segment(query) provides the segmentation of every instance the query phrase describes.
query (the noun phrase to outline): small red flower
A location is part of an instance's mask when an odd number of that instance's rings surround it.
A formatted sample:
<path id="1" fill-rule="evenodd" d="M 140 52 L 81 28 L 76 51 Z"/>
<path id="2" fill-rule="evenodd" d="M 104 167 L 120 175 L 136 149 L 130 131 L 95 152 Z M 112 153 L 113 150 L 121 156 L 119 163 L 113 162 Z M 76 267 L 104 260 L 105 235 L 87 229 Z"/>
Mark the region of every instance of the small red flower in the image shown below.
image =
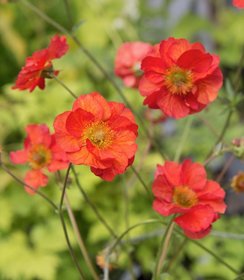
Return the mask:
<path id="1" fill-rule="evenodd" d="M 238 8 L 244 8 L 244 0 L 233 0 L 232 2 L 233 6 L 237 7 Z"/>
<path id="2" fill-rule="evenodd" d="M 186 160 L 181 164 L 168 161 L 163 165 L 158 165 L 157 168 L 153 185 L 153 191 L 155 198 L 153 205 L 154 210 L 164 216 L 168 216 L 172 214 L 178 214 L 174 220 L 184 231 L 187 236 L 191 238 L 202 238 L 210 232 L 211 228 L 211 224 L 219 218 L 218 213 L 224 213 L 226 208 L 224 201 L 225 193 L 218 183 L 207 179 L 204 167 L 198 163 L 192 163 L 191 160 Z"/>
<path id="3" fill-rule="evenodd" d="M 118 50 L 115 59 L 115 74 L 123 80 L 124 84 L 128 87 L 137 88 L 142 74 L 140 67 L 142 59 L 146 56 L 148 52 L 152 50 L 152 46 L 150 44 L 141 42 L 129 42 L 122 44 Z"/>
<path id="4" fill-rule="evenodd" d="M 135 140 L 137 136 L 137 126 L 135 122 L 134 117 L 130 111 L 122 103 L 112 102 L 108 102 L 99 94 L 93 91 L 93 93 L 81 96 L 74 102 L 72 111 L 68 111 L 61 114 L 56 117 L 54 124 L 57 142 L 67 154 L 69 161 L 75 164 L 81 164 L 90 166 L 92 171 L 95 175 L 99 176 L 105 180 L 112 181 L 115 175 L 124 173 L 127 167 L 132 164 L 137 147 Z"/>
<path id="5" fill-rule="evenodd" d="M 52 60 L 62 57 L 68 50 L 68 45 L 66 41 L 66 36 L 60 36 L 56 35 L 52 38 L 48 47 L 44 49 L 34 52 L 31 56 L 26 59 L 26 64 L 22 68 L 18 75 L 15 85 L 11 88 L 15 89 L 24 90 L 28 89 L 31 93 L 37 86 L 41 89 L 45 89 L 45 78 L 51 78 L 55 75 L 58 75 L 59 71 L 53 69 Z"/>
<path id="6" fill-rule="evenodd" d="M 190 44 L 186 39 L 179 39 L 169 38 L 154 46 L 154 50 L 143 59 L 141 69 L 145 72 L 140 81 L 139 88 L 141 95 L 145 97 L 144 103 L 153 109 L 161 109 L 165 115 L 178 119 L 200 111 L 210 103 L 216 99 L 218 92 L 222 85 L 223 76 L 219 67 L 219 59 L 216 55 L 212 55 L 206 52 L 202 44 L 198 43 Z"/>
<path id="7" fill-rule="evenodd" d="M 48 177 L 43 173 L 43 169 L 47 168 L 49 172 L 54 172 L 58 170 L 64 169 L 68 167 L 68 162 L 66 154 L 64 153 L 56 143 L 54 135 L 51 135 L 48 128 L 45 124 L 37 125 L 38 124 L 33 124 L 26 127 L 27 136 L 24 142 L 24 149 L 10 153 L 10 158 L 13 163 L 18 164 L 23 164 L 28 163 L 31 169 L 32 170 L 27 171 L 24 181 L 28 185 L 35 189 L 46 186 L 48 181 Z M 30 195 L 36 193 L 33 190 L 26 186 L 25 189 Z"/>

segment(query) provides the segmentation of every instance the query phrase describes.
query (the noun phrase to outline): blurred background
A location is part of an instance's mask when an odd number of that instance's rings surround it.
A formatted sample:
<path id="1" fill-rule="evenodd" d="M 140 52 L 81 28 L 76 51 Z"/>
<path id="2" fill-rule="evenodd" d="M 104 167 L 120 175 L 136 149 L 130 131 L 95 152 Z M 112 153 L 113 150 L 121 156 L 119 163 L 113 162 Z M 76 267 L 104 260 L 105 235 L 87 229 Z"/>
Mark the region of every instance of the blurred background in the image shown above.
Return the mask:
<path id="1" fill-rule="evenodd" d="M 243 122 L 244 118 L 243 101 L 236 101 L 232 88 L 234 76 L 239 63 L 244 43 L 244 11 L 238 10 L 231 6 L 231 1 L 217 0 L 115 0 L 52 0 L 48 1 L 34 0 L 30 2 L 61 25 L 73 32 L 108 72 L 113 77 L 115 52 L 124 41 L 144 41 L 154 44 L 170 36 L 202 42 L 210 52 L 217 53 L 221 59 L 221 65 L 225 78 L 225 84 L 217 100 L 202 112 L 194 116 L 193 125 L 183 148 L 181 158 L 191 157 L 193 160 L 203 162 L 216 141 L 230 109 L 235 110 L 223 142 L 229 147 L 234 139 L 244 135 Z M 49 80 L 44 91 L 36 90 L 32 93 L 10 89 L 26 58 L 36 50 L 47 47 L 50 39 L 57 31 L 20 1 L 0 1 L 0 142 L 3 160 L 16 175 L 23 179 L 27 166 L 11 166 L 8 156 L 10 151 L 20 149 L 25 135 L 25 126 L 30 123 L 47 123 L 53 133 L 52 123 L 56 115 L 71 108 L 73 100 L 62 87 L 53 80 Z M 30 196 L 7 174 L 0 170 L 0 280 L 27 280 L 31 279 L 50 280 L 75 280 L 79 278 L 68 251 L 57 214 L 39 196 Z M 78 167 L 79 177 L 88 195 L 114 230 L 119 234 L 131 225 L 155 217 L 151 203 L 137 179 L 130 170 L 110 183 L 105 182 L 91 173 L 88 167 Z M 231 150 L 218 157 L 208 165 L 209 177 L 219 181 L 227 193 L 228 210 L 226 215 L 214 224 L 214 232 L 201 242 L 238 270 L 244 272 L 244 229 L 243 225 L 244 193 L 236 194 L 230 187 L 231 178 L 244 168 L 243 161 Z M 140 226 L 131 232 L 126 240 L 128 250 L 118 247 L 112 259 L 113 265 L 110 275 L 110 279 L 132 280 L 128 268 L 132 266 L 136 279 L 150 279 L 163 229 L 157 224 Z M 68 40 L 70 51 L 61 59 L 54 62 L 55 68 L 61 70 L 59 78 L 78 95 L 99 90 L 109 100 L 122 101 L 109 82 L 91 61 L 80 50 L 72 40 Z M 206 252 L 191 242 L 187 242 L 173 263 L 168 263 L 169 268 L 163 279 L 200 280 L 204 279 L 227 280 L 234 279 L 235 275 Z M 81 233 L 93 261 L 99 254 L 97 272 L 102 274 L 103 250 L 111 239 L 110 235 L 84 200 L 71 177 L 68 194 Z M 137 90 L 123 88 L 124 93 L 135 109 L 144 119 L 146 124 L 160 143 L 162 150 L 172 158 L 181 139 L 186 120 L 167 119 L 154 125 L 147 118 L 147 108 L 142 106 L 143 100 Z M 152 182 L 156 164 L 162 164 L 162 157 L 140 130 L 138 142 L 139 148 L 134 165 L 149 186 Z M 59 202 L 60 191 L 52 173 L 48 186 L 41 190 L 54 201 Z M 67 221 L 72 242 L 88 280 L 92 279 L 81 256 L 71 227 Z M 170 249 L 170 258 L 174 258 L 183 238 L 176 235 L 172 241 L 174 245 Z M 241 89 L 239 94 L 243 96 L 243 79 L 241 79 Z M 122 82 L 115 77 L 117 83 L 123 87 Z"/>

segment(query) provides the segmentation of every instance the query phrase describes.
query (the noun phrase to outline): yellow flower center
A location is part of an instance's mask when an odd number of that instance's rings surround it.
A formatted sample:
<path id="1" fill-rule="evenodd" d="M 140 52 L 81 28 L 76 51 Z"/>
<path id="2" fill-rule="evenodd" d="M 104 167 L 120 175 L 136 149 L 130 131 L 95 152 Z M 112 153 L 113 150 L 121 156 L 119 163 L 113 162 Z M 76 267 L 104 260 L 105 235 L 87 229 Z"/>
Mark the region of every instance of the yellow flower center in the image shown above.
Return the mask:
<path id="1" fill-rule="evenodd" d="M 174 189 L 173 198 L 173 202 L 179 206 L 186 208 L 189 208 L 195 205 L 197 202 L 198 201 L 196 193 L 188 187 L 186 186 L 179 186 Z"/>
<path id="2" fill-rule="evenodd" d="M 102 122 L 97 122 L 89 124 L 86 128 L 83 135 L 83 140 L 89 139 L 90 140 L 92 144 L 101 149 L 102 149 L 106 148 L 112 144 L 114 137 L 114 132 L 106 123 L 101 121 Z"/>
<path id="3" fill-rule="evenodd" d="M 173 94 L 182 95 L 186 95 L 192 90 L 193 86 L 193 75 L 191 71 L 182 69 L 181 68 L 177 66 L 173 66 L 166 71 L 165 76 L 165 85 L 172 95 Z"/>
<path id="4" fill-rule="evenodd" d="M 240 172 L 235 176 L 233 178 L 231 183 L 232 189 L 233 187 L 235 191 L 238 192 L 244 192 L 244 172 Z"/>
<path id="5" fill-rule="evenodd" d="M 28 156 L 28 160 L 31 167 L 31 168 L 36 169 L 40 169 L 44 167 L 50 163 L 52 158 L 51 151 L 48 149 L 43 145 L 35 145 L 29 152 Z"/>

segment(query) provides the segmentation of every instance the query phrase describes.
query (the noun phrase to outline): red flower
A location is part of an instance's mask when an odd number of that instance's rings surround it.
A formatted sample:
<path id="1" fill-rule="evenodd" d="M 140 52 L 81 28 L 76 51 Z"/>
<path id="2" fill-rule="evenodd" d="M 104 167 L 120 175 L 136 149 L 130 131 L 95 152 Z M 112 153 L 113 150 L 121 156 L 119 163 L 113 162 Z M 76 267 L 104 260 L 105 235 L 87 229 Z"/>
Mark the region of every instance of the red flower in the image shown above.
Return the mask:
<path id="1" fill-rule="evenodd" d="M 47 168 L 50 172 L 54 172 L 58 170 L 68 168 L 68 161 L 66 155 L 60 148 L 56 143 L 54 135 L 51 135 L 47 126 L 43 124 L 39 125 L 33 124 L 26 127 L 27 136 L 24 142 L 24 149 L 15 152 L 11 152 L 10 155 L 11 161 L 16 164 L 23 164 L 28 163 L 31 169 L 27 172 L 24 180 L 26 184 L 36 189 L 46 186 L 48 181 L 48 177 L 43 173 L 43 169 Z M 35 192 L 26 186 L 25 189 L 29 194 L 34 194 Z"/>
<path id="2" fill-rule="evenodd" d="M 154 46 L 153 51 L 146 56 L 142 62 L 141 69 L 145 72 L 139 84 L 139 88 L 141 95 L 145 96 L 144 104 L 146 104 L 151 108 L 156 109 L 160 109 L 168 116 L 176 118 L 181 118 L 200 111 L 210 103 L 216 99 L 218 92 L 222 85 L 223 78 L 219 66 L 219 59 L 216 55 L 212 55 L 206 52 L 202 44 L 198 43 L 190 44 L 186 39 L 178 39 L 170 38 Z"/>
<path id="3" fill-rule="evenodd" d="M 233 6 L 237 7 L 238 8 L 244 8 L 244 0 L 233 0 L 232 2 Z"/>
<path id="4" fill-rule="evenodd" d="M 146 55 L 148 52 L 152 50 L 152 46 L 149 44 L 141 42 L 129 42 L 122 44 L 118 50 L 115 59 L 115 74 L 122 79 L 126 87 L 138 88 L 139 81 L 142 75 L 142 73 L 140 70 L 140 65 L 142 60 Z"/>
<path id="5" fill-rule="evenodd" d="M 61 57 L 68 51 L 68 47 L 65 36 L 60 36 L 56 35 L 52 38 L 48 47 L 44 49 L 34 52 L 31 56 L 26 59 L 26 64 L 22 68 L 18 75 L 15 85 L 14 84 L 13 89 L 25 90 L 28 89 L 31 93 L 37 86 L 41 89 L 45 89 L 45 78 L 52 78 L 53 75 L 58 75 L 59 71 L 53 69 L 52 59 L 53 60 Z"/>
<path id="6" fill-rule="evenodd" d="M 168 216 L 172 214 L 178 214 L 174 220 L 184 231 L 187 236 L 191 238 L 202 238 L 210 232 L 212 223 L 219 218 L 218 213 L 224 213 L 226 208 L 224 201 L 225 193 L 218 183 L 207 179 L 204 167 L 198 163 L 192 163 L 191 160 L 186 160 L 181 164 L 168 161 L 162 166 L 158 164 L 155 176 L 155 180 L 153 184 L 153 191 L 155 198 L 153 205 L 154 210 L 164 216 Z"/>
<path id="7" fill-rule="evenodd" d="M 138 128 L 131 112 L 123 104 L 115 102 L 108 102 L 99 94 L 93 91 L 93 93 L 81 96 L 74 102 L 72 111 L 68 111 L 61 114 L 56 117 L 54 124 L 57 142 L 67 154 L 69 161 L 75 164 L 81 164 L 90 166 L 92 172 L 96 175 L 101 177 L 105 180 L 112 181 L 115 175 L 124 173 L 127 167 L 132 164 L 137 147 L 135 143 Z"/>

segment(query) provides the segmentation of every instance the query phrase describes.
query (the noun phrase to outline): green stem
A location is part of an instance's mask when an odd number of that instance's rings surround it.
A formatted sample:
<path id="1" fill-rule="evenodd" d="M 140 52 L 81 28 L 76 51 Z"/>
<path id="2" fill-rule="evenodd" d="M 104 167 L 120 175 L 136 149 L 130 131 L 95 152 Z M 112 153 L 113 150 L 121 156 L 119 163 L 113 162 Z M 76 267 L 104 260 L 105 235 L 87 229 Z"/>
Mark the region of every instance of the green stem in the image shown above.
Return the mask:
<path id="1" fill-rule="evenodd" d="M 76 256 L 72 247 L 69 237 L 67 229 L 65 222 L 62 207 L 63 209 L 63 205 L 65 194 L 66 189 L 69 176 L 69 174 L 72 164 L 69 164 L 65 177 L 64 184 L 62 190 L 61 199 L 60 197 L 59 211 L 58 211 L 61 223 L 65 237 L 68 248 L 73 261 L 80 275 L 80 279 L 85 280 L 85 278 Z"/>
<path id="2" fill-rule="evenodd" d="M 136 225 L 131 226 L 118 237 L 117 238 L 114 243 L 114 244 L 110 246 L 107 254 L 107 258 L 108 257 L 110 256 L 117 246 L 126 235 L 132 230 L 142 225 L 156 223 L 161 223 L 163 222 L 157 219 L 149 219 L 151 220 L 147 220 L 143 222 L 135 224 Z"/>
<path id="3" fill-rule="evenodd" d="M 180 245 L 175 251 L 175 252 L 168 265 L 166 269 L 162 271 L 164 272 L 168 272 L 171 268 L 177 259 L 180 254 L 187 243 L 188 239 L 189 238 L 185 237 Z"/>
<path id="4" fill-rule="evenodd" d="M 95 280 L 99 280 L 99 276 L 98 276 L 94 267 L 87 249 L 86 248 L 85 243 L 81 235 L 76 221 L 75 216 L 70 203 L 67 193 L 65 193 L 64 198 L 64 202 L 67 209 L 67 212 L 75 235 L 82 254 L 87 265 L 92 275 Z M 57 177 L 57 183 L 61 184 L 62 180 L 61 174 L 59 171 L 56 173 Z"/>
<path id="5" fill-rule="evenodd" d="M 45 200 L 53 209 L 57 211 L 58 209 L 58 208 L 53 201 L 50 200 L 46 195 L 30 186 L 20 179 L 14 174 L 9 170 L 6 167 L 2 162 L 0 159 L 0 167 L 9 175 L 17 182 L 24 186 L 25 186 L 34 192 Z"/>
<path id="6" fill-rule="evenodd" d="M 59 78 L 56 77 L 58 76 L 53 75 L 53 77 L 66 91 L 75 99 L 77 99 L 78 98 L 72 90 L 70 90 L 70 88 L 65 85 Z"/>
<path id="7" fill-rule="evenodd" d="M 152 197 L 152 195 L 148 188 L 146 184 L 136 169 L 132 166 L 131 167 L 131 168 L 133 172 L 136 176 L 143 187 L 148 195 L 151 197 Z"/>
<path id="8" fill-rule="evenodd" d="M 160 272 L 162 268 L 164 260 L 165 260 L 170 240 L 173 232 L 174 224 L 173 219 L 174 221 L 175 216 L 175 214 L 171 219 L 168 224 L 165 232 L 162 239 L 160 247 L 158 251 L 155 268 L 153 275 L 152 280 L 158 280 L 159 278 Z"/>
<path id="9" fill-rule="evenodd" d="M 117 238 L 117 236 L 116 234 L 111 227 L 106 221 L 100 213 L 94 204 L 87 195 L 83 188 L 82 187 L 75 169 L 72 165 L 71 169 L 75 179 L 76 184 L 82 195 L 85 200 L 89 205 L 96 215 L 99 220 L 105 227 L 111 235 L 115 238 Z"/>
<path id="10" fill-rule="evenodd" d="M 239 273 L 239 271 L 238 271 L 226 262 L 220 257 L 206 247 L 199 242 L 195 240 L 189 239 L 192 243 L 193 243 L 207 252 L 218 261 L 221 263 L 230 270 L 234 273 L 238 275 Z"/>
<path id="11" fill-rule="evenodd" d="M 175 154 L 174 161 L 179 161 L 186 141 L 191 127 L 193 121 L 193 117 L 189 116 L 187 120 L 186 124 L 184 128 L 184 130 L 177 149 Z"/>
<path id="12" fill-rule="evenodd" d="M 64 186 L 63 184 L 62 192 L 59 205 L 59 211 L 62 211 L 63 201 L 64 201 L 65 193 L 66 189 L 69 176 L 70 170 L 72 166 L 72 164 L 70 163 L 67 169 L 64 181 Z"/>
<path id="13" fill-rule="evenodd" d="M 65 8 L 65 9 L 67 16 L 69 25 L 69 29 L 72 30 L 73 24 L 73 19 L 69 3 L 69 0 L 63 0 Z"/>
<path id="14" fill-rule="evenodd" d="M 61 223 L 63 230 L 65 236 L 66 242 L 68 246 L 69 251 L 73 261 L 74 262 L 77 269 L 80 275 L 80 279 L 82 280 L 86 280 L 85 279 L 84 275 L 80 267 L 74 252 L 71 244 L 70 241 L 66 225 L 64 219 L 62 211 L 58 213 L 60 214 L 59 215 Z"/>

